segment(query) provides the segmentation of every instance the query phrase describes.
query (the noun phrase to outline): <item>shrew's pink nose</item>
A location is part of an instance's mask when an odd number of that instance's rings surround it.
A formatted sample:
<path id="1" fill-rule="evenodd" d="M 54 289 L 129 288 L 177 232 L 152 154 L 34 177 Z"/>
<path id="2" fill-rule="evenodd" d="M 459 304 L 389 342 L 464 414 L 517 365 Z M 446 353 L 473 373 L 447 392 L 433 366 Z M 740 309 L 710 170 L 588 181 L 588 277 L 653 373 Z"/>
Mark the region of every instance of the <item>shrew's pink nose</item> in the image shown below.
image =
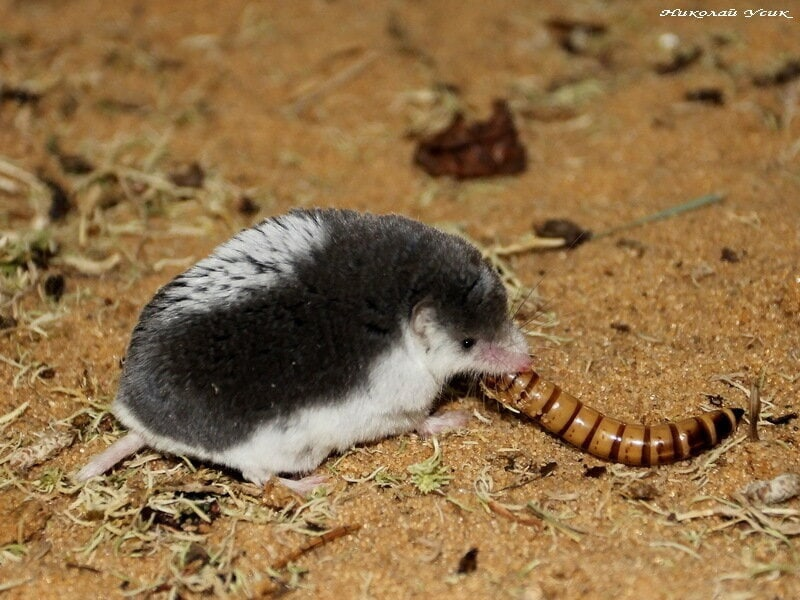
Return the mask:
<path id="1" fill-rule="evenodd" d="M 530 356 L 526 353 L 522 353 L 518 351 L 512 351 L 495 344 L 488 344 L 482 353 L 482 359 L 486 362 L 489 367 L 497 372 L 506 373 L 514 373 L 528 371 L 532 368 L 532 362 Z"/>

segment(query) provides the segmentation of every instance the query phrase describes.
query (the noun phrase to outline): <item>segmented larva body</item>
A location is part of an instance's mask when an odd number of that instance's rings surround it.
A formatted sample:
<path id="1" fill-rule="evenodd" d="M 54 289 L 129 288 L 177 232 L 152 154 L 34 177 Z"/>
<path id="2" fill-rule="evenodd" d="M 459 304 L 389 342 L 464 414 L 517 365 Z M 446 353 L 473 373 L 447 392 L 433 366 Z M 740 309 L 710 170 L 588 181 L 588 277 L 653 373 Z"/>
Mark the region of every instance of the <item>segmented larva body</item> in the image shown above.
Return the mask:
<path id="1" fill-rule="evenodd" d="M 698 416 L 651 426 L 627 423 L 606 416 L 583 403 L 554 384 L 544 380 L 534 371 L 524 373 L 485 377 L 481 383 L 485 394 L 515 412 L 520 412 L 531 418 L 548 431 L 571 444 L 599 458 L 634 466 L 662 465 L 693 457 L 714 446 L 736 430 L 744 411 L 738 408 L 714 410 Z"/>

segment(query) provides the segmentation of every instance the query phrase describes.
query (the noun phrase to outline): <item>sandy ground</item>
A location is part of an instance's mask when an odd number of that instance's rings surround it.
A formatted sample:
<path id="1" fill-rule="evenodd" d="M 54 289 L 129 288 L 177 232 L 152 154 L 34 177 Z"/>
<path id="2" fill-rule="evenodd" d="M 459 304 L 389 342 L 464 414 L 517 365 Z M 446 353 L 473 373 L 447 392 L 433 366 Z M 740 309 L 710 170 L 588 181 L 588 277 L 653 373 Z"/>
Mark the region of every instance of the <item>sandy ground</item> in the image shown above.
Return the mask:
<path id="1" fill-rule="evenodd" d="M 659 16 L 672 5 L 649 2 L 287 2 L 0 1 L 0 149 L 6 184 L 0 191 L 0 227 L 4 232 L 0 347 L 0 586 L 7 598 L 196 597 L 204 594 L 307 598 L 794 598 L 800 596 L 797 499 L 766 509 L 749 506 L 735 493 L 754 480 L 800 471 L 798 422 L 800 379 L 800 116 L 800 14 L 795 3 L 775 2 L 766 8 L 792 10 L 791 16 L 745 16 L 762 5 L 741 2 L 735 16 Z M 597 234 L 707 194 L 724 194 L 721 202 L 590 241 L 571 251 L 525 252 L 507 259 L 519 281 L 538 290 L 520 314 L 533 316 L 531 344 L 540 373 L 608 414 L 645 424 L 690 416 L 717 402 L 746 408 L 753 384 L 762 398 L 761 442 L 746 440 L 744 426 L 722 452 L 658 469 L 625 468 L 590 457 L 486 400 L 471 396 L 446 400 L 444 409 L 465 408 L 477 414 L 466 430 L 440 437 L 443 463 L 453 478 L 437 492 L 423 495 L 406 470 L 433 455 L 432 442 L 411 434 L 355 449 L 320 466 L 332 478 L 326 493 L 305 502 L 276 490 L 262 494 L 230 472 L 144 452 L 109 476 L 77 487 L 69 474 L 123 433 L 104 410 L 113 397 L 128 336 L 140 310 L 157 288 L 244 225 L 297 206 L 334 206 L 405 214 L 432 224 L 458 226 L 484 247 L 515 242 L 546 218 L 569 218 Z M 526 172 L 517 176 L 461 182 L 431 178 L 412 164 L 415 131 L 436 129 L 459 104 L 470 118 L 486 116 L 494 97 L 508 98 L 530 160 Z M 46 220 L 50 192 L 37 197 L 37 177 L 51 179 L 65 190 L 72 208 L 62 219 Z M 34 223 L 53 241 L 54 257 L 8 249 L 34 237 Z M 177 187 L 169 176 L 196 161 L 205 177 L 200 188 Z M 34 465 L 15 470 L 23 448 L 31 455 L 46 445 Z M 92 164 L 76 175 L 66 155 L 79 155 Z M 703 2 L 704 9 L 728 10 L 731 3 Z M 538 519 L 529 504 L 551 516 Z"/>

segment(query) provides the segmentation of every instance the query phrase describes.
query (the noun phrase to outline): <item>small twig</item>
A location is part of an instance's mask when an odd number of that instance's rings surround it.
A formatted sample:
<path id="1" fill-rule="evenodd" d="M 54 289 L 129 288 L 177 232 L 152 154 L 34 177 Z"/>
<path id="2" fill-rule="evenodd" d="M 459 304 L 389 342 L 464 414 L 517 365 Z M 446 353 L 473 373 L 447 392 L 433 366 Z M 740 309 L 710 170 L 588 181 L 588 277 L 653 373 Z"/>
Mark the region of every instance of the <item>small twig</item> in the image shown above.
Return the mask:
<path id="1" fill-rule="evenodd" d="M 514 522 L 539 529 L 541 525 L 541 520 L 537 518 L 526 517 L 515 514 L 505 506 L 494 500 L 487 500 L 486 504 L 489 509 L 496 514 Z"/>
<path id="2" fill-rule="evenodd" d="M 26 577 L 17 579 L 5 581 L 0 583 L 0 592 L 7 591 L 19 586 L 24 585 L 33 581 L 34 577 Z"/>
<path id="3" fill-rule="evenodd" d="M 314 89 L 307 93 L 301 95 L 290 104 L 288 108 L 294 115 L 298 116 L 305 112 L 311 104 L 313 104 L 320 100 L 325 95 L 356 77 L 378 58 L 379 54 L 377 51 L 371 51 L 364 55 L 361 59 L 346 67 L 323 82 Z"/>
<path id="4" fill-rule="evenodd" d="M 87 275 L 101 275 L 111 270 L 119 264 L 122 259 L 121 254 L 116 252 L 102 260 L 94 260 L 85 256 L 74 254 L 66 254 L 57 261 L 77 270 L 81 273 Z"/>
<path id="5" fill-rule="evenodd" d="M 749 413 L 749 439 L 752 441 L 759 441 L 758 425 L 761 411 L 760 382 L 754 381 L 751 386 L 750 392 Z"/>
<path id="6" fill-rule="evenodd" d="M 751 531 L 768 535 L 789 544 L 788 538 L 800 535 L 800 524 L 793 520 L 800 513 L 793 509 L 785 509 L 779 510 L 767 507 L 756 507 L 740 493 L 734 496 L 735 501 L 725 501 L 719 498 L 705 498 L 717 502 L 717 505 L 709 508 L 689 511 L 682 513 L 673 513 L 669 515 L 670 519 L 679 523 L 700 518 L 719 517 L 725 520 L 720 524 L 712 529 L 714 531 L 725 529 L 741 523 L 746 523 L 751 527 Z M 781 520 L 769 518 L 777 515 Z M 653 511 L 653 506 L 645 505 Z"/>
<path id="7" fill-rule="evenodd" d="M 102 574 L 102 571 L 99 569 L 90 565 L 82 564 L 70 561 L 66 561 L 65 566 L 68 568 L 85 571 L 97 574 Z"/>
<path id="8" fill-rule="evenodd" d="M 553 249 L 565 246 L 565 238 L 546 238 L 530 234 L 520 238 L 517 242 L 504 246 L 496 246 L 490 249 L 492 253 L 499 257 L 522 253 L 532 250 L 539 249 Z"/>
<path id="9" fill-rule="evenodd" d="M 280 559 L 272 565 L 272 569 L 279 570 L 285 568 L 290 562 L 294 562 L 305 554 L 313 550 L 318 547 L 329 543 L 344 536 L 359 530 L 362 525 L 346 525 L 332 529 L 321 535 L 312 539 L 284 557 Z"/>
<path id="10" fill-rule="evenodd" d="M 26 401 L 8 413 L 0 416 L 0 431 L 1 431 L 18 417 L 27 409 L 30 402 Z M 0 355 L 0 361 L 5 362 L 16 367 L 21 367 L 22 365 L 4 357 L 5 356 Z"/>
<path id="11" fill-rule="evenodd" d="M 47 221 L 47 209 L 50 193 L 47 187 L 41 180 L 31 173 L 15 165 L 4 157 L 0 156 L 0 174 L 10 179 L 15 180 L 27 186 L 29 190 L 29 200 L 33 207 L 35 214 L 33 229 L 39 229 L 43 228 Z"/>
<path id="12" fill-rule="evenodd" d="M 543 521 L 559 531 L 577 543 L 579 543 L 582 535 L 586 534 L 587 532 L 576 528 L 562 522 L 557 519 L 552 515 L 543 510 L 531 501 L 529 501 L 526 506 L 535 515 Z"/>
<path id="13" fill-rule="evenodd" d="M 712 204 L 722 201 L 726 196 L 720 193 L 716 193 L 700 197 L 689 201 L 680 205 L 674 206 L 619 226 L 611 228 L 603 232 L 593 235 L 593 239 L 609 236 L 625 230 L 637 227 L 652 222 L 666 219 Z"/>
<path id="14" fill-rule="evenodd" d="M 712 376 L 710 381 L 719 381 L 724 383 L 741 391 L 741 392 L 749 397 L 749 391 L 743 384 L 736 380 L 737 377 L 745 377 L 744 376 L 743 372 L 731 373 Z"/>
<path id="15" fill-rule="evenodd" d="M 197 483 L 191 483 L 184 485 L 169 485 L 159 486 L 153 490 L 153 493 L 162 492 L 188 494 L 208 494 L 222 496 L 231 496 L 231 490 L 225 486 L 216 484 L 205 485 Z"/>
<path id="16" fill-rule="evenodd" d="M 690 548 L 682 544 L 670 541 L 656 541 L 648 543 L 651 548 L 667 548 L 677 550 L 685 553 L 694 558 L 698 560 L 702 560 L 702 557 L 696 552 Z"/>

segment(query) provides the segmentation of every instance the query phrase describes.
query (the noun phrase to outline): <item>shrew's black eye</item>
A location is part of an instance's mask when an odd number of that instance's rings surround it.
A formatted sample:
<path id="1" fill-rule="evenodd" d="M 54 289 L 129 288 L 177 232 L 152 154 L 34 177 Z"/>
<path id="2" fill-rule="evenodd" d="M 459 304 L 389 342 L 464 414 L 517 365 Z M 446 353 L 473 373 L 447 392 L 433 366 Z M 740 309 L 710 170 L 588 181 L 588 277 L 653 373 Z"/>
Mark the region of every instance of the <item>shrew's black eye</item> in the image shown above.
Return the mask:
<path id="1" fill-rule="evenodd" d="M 475 345 L 476 341 L 474 338 L 467 338 L 462 340 L 461 344 L 463 349 L 469 349 Z"/>

